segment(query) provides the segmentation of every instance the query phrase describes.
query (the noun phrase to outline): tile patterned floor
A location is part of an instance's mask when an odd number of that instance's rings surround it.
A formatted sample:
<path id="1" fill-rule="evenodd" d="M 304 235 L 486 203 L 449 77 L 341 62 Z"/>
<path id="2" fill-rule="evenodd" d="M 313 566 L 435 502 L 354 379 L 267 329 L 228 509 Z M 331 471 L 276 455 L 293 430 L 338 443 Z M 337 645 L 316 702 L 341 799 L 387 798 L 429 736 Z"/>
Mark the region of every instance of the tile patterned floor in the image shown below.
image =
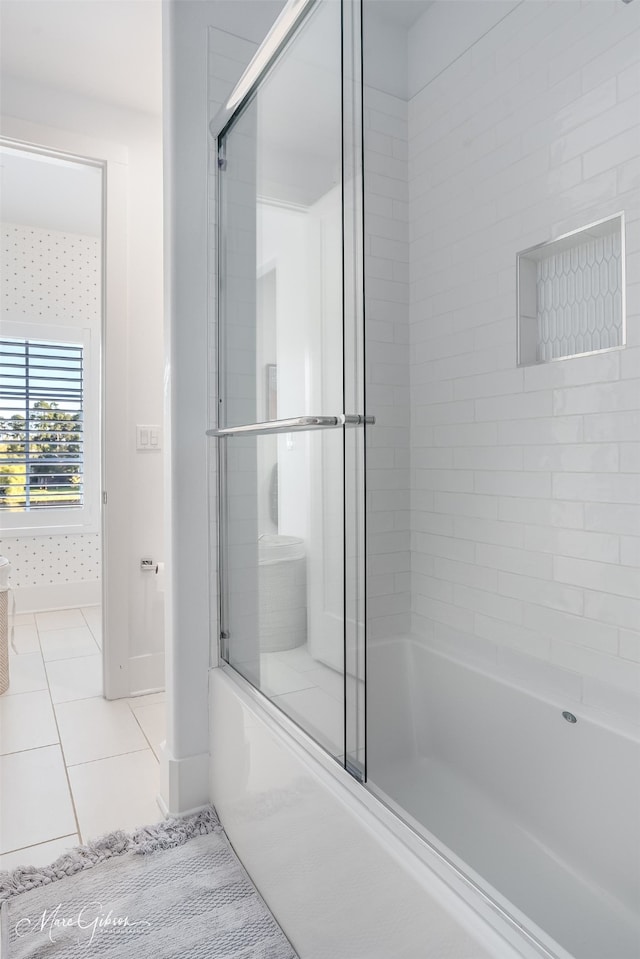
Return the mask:
<path id="1" fill-rule="evenodd" d="M 15 619 L 14 650 L 10 651 L 10 688 L 0 699 L 0 870 L 22 864 L 45 865 L 70 846 L 118 828 L 127 829 L 162 818 L 156 801 L 159 785 L 158 751 L 165 734 L 165 698 L 163 693 L 109 702 L 102 697 L 101 607 L 17 615 Z"/>

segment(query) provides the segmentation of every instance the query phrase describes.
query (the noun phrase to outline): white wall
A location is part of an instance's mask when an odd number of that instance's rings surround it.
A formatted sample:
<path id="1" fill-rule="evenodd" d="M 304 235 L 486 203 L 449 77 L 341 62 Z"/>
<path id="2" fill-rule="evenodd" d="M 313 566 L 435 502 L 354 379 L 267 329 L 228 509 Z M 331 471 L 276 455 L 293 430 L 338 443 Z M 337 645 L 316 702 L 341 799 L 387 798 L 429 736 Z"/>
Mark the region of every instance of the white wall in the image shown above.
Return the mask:
<path id="1" fill-rule="evenodd" d="M 208 250 L 208 185 L 210 140 L 207 124 L 217 106 L 208 102 L 208 30 L 215 25 L 233 35 L 220 55 L 221 68 L 228 70 L 229 92 L 283 5 L 257 0 L 240 4 L 226 0 L 181 0 L 163 6 L 165 135 L 165 301 L 167 308 L 166 410 L 172 437 L 172 458 L 165 478 L 167 493 L 167 551 L 170 558 L 168 617 L 168 680 L 171 690 L 162 790 L 167 807 L 181 812 L 208 800 L 209 751 L 207 681 L 213 640 L 217 635 L 215 560 L 210 559 L 209 538 L 215 545 L 217 530 L 208 520 L 215 515 L 215 503 L 208 503 L 209 456 L 205 432 L 210 422 L 209 403 L 217 397 L 215 379 L 209 380 L 209 369 L 215 369 L 215 340 L 210 338 L 207 327 L 209 311 L 215 311 L 215 276 Z M 211 465 L 211 489 L 215 491 L 215 471 Z M 231 51 L 241 46 L 240 60 Z M 248 32 L 253 40 L 241 40 Z"/>
<path id="2" fill-rule="evenodd" d="M 162 182 L 161 117 L 127 110 L 73 93 L 3 75 L 1 107 L 3 134 L 16 136 L 15 129 L 31 129 L 30 141 L 46 146 L 47 128 L 57 137 L 65 132 L 110 143 L 126 165 L 127 236 L 126 341 L 122 343 L 117 370 L 113 366 L 106 372 L 113 385 L 119 384 L 118 404 L 126 406 L 126 453 L 120 465 L 130 482 L 126 517 L 120 512 L 121 541 L 107 544 L 125 566 L 129 586 L 125 620 L 129 633 L 128 649 L 131 669 L 130 692 L 163 685 L 163 646 L 162 599 L 156 592 L 153 577 L 141 573 L 138 566 L 142 555 L 163 560 L 163 467 L 161 454 L 144 454 L 135 452 L 135 423 L 159 424 L 163 423 Z"/>
<path id="3" fill-rule="evenodd" d="M 563 700 L 628 721 L 639 722 L 640 654 L 640 461 L 638 457 L 640 394 L 640 104 L 638 82 L 640 6 L 605 2 L 523 3 L 435 75 L 432 67 L 461 21 L 460 14 L 482 4 L 437 3 L 424 14 L 410 43 L 412 88 L 418 91 L 409 103 L 409 181 L 411 236 L 412 530 L 413 628 L 424 640 L 482 663 Z M 627 280 L 628 346 L 623 350 L 523 368 L 516 368 L 515 252 L 624 210 L 627 218 Z"/>
<path id="4" fill-rule="evenodd" d="M 408 97 L 408 40 L 407 29 L 402 24 L 386 18 L 380 13 L 378 0 L 364 0 L 363 9 L 363 56 L 365 76 L 365 83 L 369 86 L 405 101 Z"/>

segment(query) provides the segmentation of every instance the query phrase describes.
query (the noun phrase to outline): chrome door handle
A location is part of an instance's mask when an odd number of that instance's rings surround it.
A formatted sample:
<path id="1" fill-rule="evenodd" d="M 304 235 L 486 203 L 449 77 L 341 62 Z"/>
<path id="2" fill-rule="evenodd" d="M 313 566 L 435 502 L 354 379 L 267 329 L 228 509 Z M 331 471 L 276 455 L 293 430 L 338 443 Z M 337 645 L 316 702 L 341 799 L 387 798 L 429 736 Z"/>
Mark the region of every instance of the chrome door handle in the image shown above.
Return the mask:
<path id="1" fill-rule="evenodd" d="M 306 416 L 224 428 L 207 430 L 206 435 L 212 437 L 228 437 L 248 435 L 262 435 L 334 428 L 344 426 L 371 425 L 375 424 L 375 417 L 356 414 L 340 414 L 336 416 Z"/>

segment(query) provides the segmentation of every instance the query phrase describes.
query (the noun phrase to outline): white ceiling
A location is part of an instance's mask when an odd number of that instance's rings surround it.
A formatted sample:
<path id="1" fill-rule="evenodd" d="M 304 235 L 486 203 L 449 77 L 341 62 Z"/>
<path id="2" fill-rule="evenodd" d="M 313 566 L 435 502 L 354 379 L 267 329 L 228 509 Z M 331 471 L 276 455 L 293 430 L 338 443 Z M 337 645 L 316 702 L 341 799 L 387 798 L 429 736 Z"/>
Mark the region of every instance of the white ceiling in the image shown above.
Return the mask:
<path id="1" fill-rule="evenodd" d="M 132 109 L 159 115 L 162 107 L 162 45 L 161 0 L 0 0 L 0 61 L 2 73 Z M 366 0 L 369 10 L 381 19 L 406 29 L 410 28 L 431 4 L 431 0 Z M 243 32 L 253 33 L 251 20 L 256 16 L 255 5 L 244 0 L 215 0 L 211 5 L 213 19 L 224 29 L 227 21 L 243 20 Z M 268 8 L 268 16 L 256 18 L 270 23 L 281 4 L 262 0 L 261 6 Z"/>
<path id="2" fill-rule="evenodd" d="M 104 101 L 126 108 L 157 114 L 162 111 L 161 0 L 2 0 L 0 7 L 0 61 L 3 73 Z"/>
<path id="3" fill-rule="evenodd" d="M 89 165 L 3 147 L 0 151 L 0 222 L 92 236 L 100 236 L 102 215 L 102 176 L 100 168 Z"/>

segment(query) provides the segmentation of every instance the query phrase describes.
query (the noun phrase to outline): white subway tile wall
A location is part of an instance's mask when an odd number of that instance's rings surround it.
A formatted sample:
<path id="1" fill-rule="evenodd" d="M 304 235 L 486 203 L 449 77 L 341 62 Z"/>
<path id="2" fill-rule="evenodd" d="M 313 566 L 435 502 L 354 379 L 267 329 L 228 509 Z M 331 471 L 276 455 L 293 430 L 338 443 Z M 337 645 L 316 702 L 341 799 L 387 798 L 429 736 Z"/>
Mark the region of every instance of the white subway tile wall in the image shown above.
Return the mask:
<path id="1" fill-rule="evenodd" d="M 405 634 L 410 626 L 423 640 L 594 709 L 637 719 L 640 648 L 640 611 L 634 588 L 640 542 L 638 468 L 640 425 L 640 326 L 639 81 L 640 7 L 612 1 L 586 2 L 521 4 L 407 103 L 369 86 L 365 89 L 365 230 L 367 411 L 377 417 L 368 433 L 367 461 L 369 640 Z M 624 350 L 520 369 L 516 367 L 515 253 L 624 210 L 626 216 L 628 345 Z M 214 114 L 253 52 L 253 44 L 210 30 L 210 116 Z M 211 420 L 215 422 L 215 156 L 210 165 L 210 320 Z"/>
<path id="2" fill-rule="evenodd" d="M 410 484 L 409 451 L 410 389 L 409 380 L 409 236 L 407 140 L 407 102 L 366 85 L 364 91 L 365 222 L 365 276 L 366 408 L 376 419 L 376 426 L 367 430 L 367 500 L 368 636 L 371 641 L 408 633 L 410 626 L 411 587 L 410 566 Z"/>
<path id="3" fill-rule="evenodd" d="M 528 685 L 625 720 L 640 721 L 640 475 L 640 196 L 640 4 L 565 2 L 522 3 L 408 102 L 409 154 L 410 376 L 392 364 L 403 294 L 393 291 L 397 303 L 373 301 L 382 314 L 379 329 L 369 320 L 368 335 L 389 347 L 387 364 L 372 369 L 376 403 L 393 417 L 400 435 L 380 438 L 397 454 L 407 439 L 406 392 L 391 395 L 410 379 L 412 629 L 426 641 L 495 668 Z M 628 346 L 624 350 L 516 369 L 516 252 L 624 211 L 626 217 Z M 387 260 L 406 256 L 398 222 L 389 220 L 390 188 L 385 193 L 379 166 L 368 178 L 373 226 L 377 234 L 391 222 L 383 249 Z M 387 498 L 389 531 L 404 511 L 398 500 Z M 386 482 L 396 495 L 407 492 L 397 471 Z M 398 192 L 400 168 L 389 163 L 385 174 Z"/>

